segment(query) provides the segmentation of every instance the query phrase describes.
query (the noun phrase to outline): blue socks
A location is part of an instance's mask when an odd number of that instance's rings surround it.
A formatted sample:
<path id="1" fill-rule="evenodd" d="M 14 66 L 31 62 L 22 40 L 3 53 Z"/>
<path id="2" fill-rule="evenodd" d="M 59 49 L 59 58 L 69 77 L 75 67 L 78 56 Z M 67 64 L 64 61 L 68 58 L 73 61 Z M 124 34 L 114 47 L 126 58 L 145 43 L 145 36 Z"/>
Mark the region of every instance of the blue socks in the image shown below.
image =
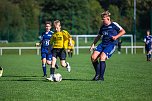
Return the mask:
<path id="1" fill-rule="evenodd" d="M 104 80 L 104 74 L 106 66 L 106 65 L 105 61 L 100 61 L 100 79 Z"/>
<path id="2" fill-rule="evenodd" d="M 46 64 L 42 64 L 42 67 L 44 76 L 48 75 L 46 73 Z"/>
<path id="3" fill-rule="evenodd" d="M 92 62 L 93 65 L 95 70 L 96 76 L 99 75 L 100 75 L 100 67 L 98 61 Z"/>
<path id="4" fill-rule="evenodd" d="M 50 76 L 53 76 L 54 78 L 55 68 L 50 68 Z"/>
<path id="5" fill-rule="evenodd" d="M 151 57 L 151 54 L 147 54 L 147 61 L 150 61 Z"/>

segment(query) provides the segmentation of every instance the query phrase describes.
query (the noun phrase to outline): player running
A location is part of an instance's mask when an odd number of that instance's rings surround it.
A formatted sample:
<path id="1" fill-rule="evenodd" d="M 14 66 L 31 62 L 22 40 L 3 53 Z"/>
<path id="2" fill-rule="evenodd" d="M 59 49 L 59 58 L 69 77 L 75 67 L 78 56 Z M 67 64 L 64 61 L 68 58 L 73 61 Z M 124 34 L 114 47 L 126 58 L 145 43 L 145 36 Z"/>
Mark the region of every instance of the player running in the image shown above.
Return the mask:
<path id="1" fill-rule="evenodd" d="M 98 80 L 100 80 L 104 81 L 104 74 L 106 66 L 106 62 L 105 61 L 111 57 L 114 52 L 116 48 L 117 43 L 117 39 L 121 36 L 125 34 L 125 30 L 117 23 L 115 22 L 111 22 L 110 17 L 111 14 L 107 11 L 106 11 L 101 14 L 103 25 L 101 27 L 97 36 L 94 40 L 94 41 L 91 46 L 90 49 L 91 52 L 94 48 L 96 49 L 94 51 L 92 55 L 91 56 L 91 60 L 94 67 L 96 73 L 94 78 L 92 79 L 96 81 Z M 95 45 L 99 40 L 99 38 L 100 40 L 102 35 L 102 42 L 95 48 Z M 98 64 L 98 57 L 100 58 L 100 62 Z"/>
<path id="2" fill-rule="evenodd" d="M 146 35 L 147 34 L 144 38 L 145 46 L 146 51 L 147 61 L 151 61 L 151 57 L 152 47 L 152 36 L 150 34 L 150 30 L 147 30 L 147 31 Z"/>
<path id="3" fill-rule="evenodd" d="M 42 65 L 43 73 L 43 77 L 47 77 L 46 68 L 46 63 L 49 65 L 51 65 L 52 58 L 52 54 L 48 51 L 52 49 L 49 47 L 50 38 L 52 37 L 53 32 L 49 30 L 51 30 L 51 25 L 53 24 L 49 21 L 46 21 L 45 26 L 45 32 L 42 33 L 40 42 L 35 44 L 37 45 L 35 46 L 39 46 L 41 43 L 41 55 Z M 58 65 L 55 66 L 58 68 Z"/>
<path id="4" fill-rule="evenodd" d="M 72 58 L 73 54 L 75 41 L 73 39 L 72 42 L 72 46 L 68 44 L 67 51 L 68 57 Z"/>
<path id="5" fill-rule="evenodd" d="M 65 41 L 69 40 L 70 45 L 72 45 L 72 38 L 68 32 L 64 30 L 61 30 L 61 24 L 59 20 L 55 20 L 57 21 L 54 21 L 54 25 L 55 31 L 53 35 L 50 40 L 50 47 L 51 45 L 53 49 L 52 50 L 52 62 L 51 69 L 50 78 L 47 78 L 47 80 L 54 81 L 55 66 L 57 59 L 58 56 L 60 59 L 61 66 L 67 68 L 67 71 L 70 72 L 71 70 L 71 68 L 68 62 L 64 61 L 66 60 L 66 53 L 65 49 L 64 44 Z"/>

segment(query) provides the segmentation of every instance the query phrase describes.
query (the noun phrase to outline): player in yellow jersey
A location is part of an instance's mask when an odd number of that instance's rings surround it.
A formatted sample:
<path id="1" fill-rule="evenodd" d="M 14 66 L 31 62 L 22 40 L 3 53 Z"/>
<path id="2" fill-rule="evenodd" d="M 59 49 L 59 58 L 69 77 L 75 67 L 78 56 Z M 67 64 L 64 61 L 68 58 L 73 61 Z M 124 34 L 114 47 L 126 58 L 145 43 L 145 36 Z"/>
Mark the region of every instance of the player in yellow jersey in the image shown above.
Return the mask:
<path id="1" fill-rule="evenodd" d="M 54 76 L 55 70 L 55 66 L 57 59 L 58 56 L 60 59 L 61 66 L 67 68 L 67 71 L 70 72 L 71 70 L 71 68 L 68 62 L 64 61 L 66 60 L 66 52 L 65 50 L 66 46 L 65 42 L 68 41 L 71 46 L 72 44 L 72 38 L 70 34 L 66 31 L 65 30 L 61 30 L 61 24 L 59 20 L 55 20 L 57 21 L 54 21 L 54 25 L 55 31 L 50 40 L 50 45 L 53 49 L 52 50 L 52 63 L 50 73 L 50 78 L 47 78 L 48 80 L 53 81 L 55 80 Z"/>
<path id="2" fill-rule="evenodd" d="M 72 58 L 73 54 L 74 46 L 75 42 L 76 41 L 72 40 L 72 45 L 70 45 L 68 44 L 67 52 L 69 57 Z"/>

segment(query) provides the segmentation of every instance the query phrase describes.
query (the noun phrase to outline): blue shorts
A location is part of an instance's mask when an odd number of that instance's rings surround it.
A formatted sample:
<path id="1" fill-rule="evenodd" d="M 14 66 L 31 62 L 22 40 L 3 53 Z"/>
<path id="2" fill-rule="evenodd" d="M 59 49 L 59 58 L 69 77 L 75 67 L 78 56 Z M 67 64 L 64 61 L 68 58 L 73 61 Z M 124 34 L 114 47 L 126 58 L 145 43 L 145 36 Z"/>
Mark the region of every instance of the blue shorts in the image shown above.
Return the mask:
<path id="1" fill-rule="evenodd" d="M 149 45 L 145 45 L 145 48 L 147 52 L 151 51 L 152 47 L 151 49 L 151 44 L 147 44 Z"/>
<path id="2" fill-rule="evenodd" d="M 101 42 L 95 49 L 95 51 L 97 51 L 101 53 L 104 52 L 106 55 L 108 60 L 110 57 L 111 57 L 114 52 L 116 48 L 116 45 L 114 44 L 103 45 Z"/>
<path id="3" fill-rule="evenodd" d="M 50 61 L 52 61 L 52 57 L 51 48 L 49 51 L 48 47 L 41 47 L 41 59 L 45 58 Z"/>

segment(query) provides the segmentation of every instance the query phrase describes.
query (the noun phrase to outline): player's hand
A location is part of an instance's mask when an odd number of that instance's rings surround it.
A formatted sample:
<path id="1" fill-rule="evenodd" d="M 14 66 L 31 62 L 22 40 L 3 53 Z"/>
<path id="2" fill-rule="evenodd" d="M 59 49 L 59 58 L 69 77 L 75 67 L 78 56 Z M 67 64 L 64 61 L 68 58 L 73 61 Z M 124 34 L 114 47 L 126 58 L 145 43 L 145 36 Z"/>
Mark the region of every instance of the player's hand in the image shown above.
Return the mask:
<path id="1" fill-rule="evenodd" d="M 40 43 L 36 43 L 35 45 L 36 47 L 40 45 Z"/>
<path id="2" fill-rule="evenodd" d="M 114 40 L 117 40 L 118 37 L 116 36 L 112 36 L 113 41 Z"/>
<path id="3" fill-rule="evenodd" d="M 73 46 L 72 42 L 69 42 L 68 46 L 69 44 L 69 46 Z"/>
<path id="4" fill-rule="evenodd" d="M 89 51 L 93 51 L 94 49 L 94 44 L 90 47 Z"/>

